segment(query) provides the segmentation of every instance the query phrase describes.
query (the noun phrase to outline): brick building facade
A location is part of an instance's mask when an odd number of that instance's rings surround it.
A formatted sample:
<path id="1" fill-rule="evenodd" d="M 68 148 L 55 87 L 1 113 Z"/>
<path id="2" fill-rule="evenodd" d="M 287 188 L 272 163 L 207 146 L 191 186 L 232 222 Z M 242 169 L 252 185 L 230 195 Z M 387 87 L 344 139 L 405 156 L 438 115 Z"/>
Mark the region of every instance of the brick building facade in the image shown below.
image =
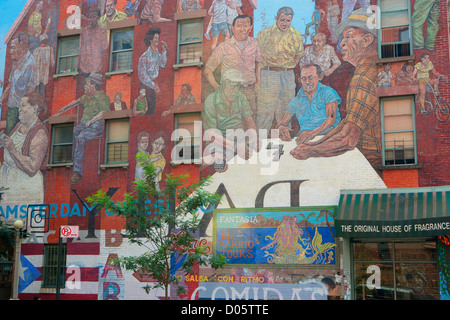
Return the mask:
<path id="1" fill-rule="evenodd" d="M 123 218 L 88 205 L 85 198 L 100 189 L 110 192 L 116 202 L 122 200 L 140 173 L 136 158 L 137 151 L 148 152 L 161 173 L 157 178 L 163 188 L 166 174 L 190 173 L 190 182 L 211 175 L 209 190 L 225 195 L 216 211 L 203 211 L 198 243 L 207 243 L 212 254 L 223 253 L 230 261 L 222 271 L 200 268 L 195 275 L 175 275 L 188 292 L 182 297 L 171 287 L 171 299 L 379 299 L 409 299 L 418 298 L 449 299 L 448 251 L 449 139 L 450 63 L 447 2 L 436 0 L 374 1 L 320 0 L 312 1 L 202 0 L 37 0 L 28 2 L 5 38 L 8 45 L 0 125 L 3 131 L 0 176 L 1 186 L 6 187 L 0 203 L 0 215 L 7 223 L 23 218 L 30 234 L 21 244 L 21 267 L 31 271 L 19 280 L 19 299 L 55 299 L 54 263 L 60 225 L 79 225 L 80 236 L 65 243 L 66 286 L 61 289 L 61 299 L 159 299 L 164 293 L 155 289 L 148 295 L 140 288 L 152 280 L 111 265 L 113 257 L 142 253 L 122 236 Z M 237 136 L 236 147 L 223 150 L 217 142 L 231 129 Z M 237 154 L 246 144 L 238 129 L 244 129 L 250 139 L 247 147 L 253 151 L 249 160 Z M 259 149 L 253 149 L 252 131 L 258 134 Z M 412 281 L 420 281 L 422 292 L 414 291 Z M 7 297 L 10 289 L 7 278 L 2 284 Z M 224 234 L 243 240 L 234 242 Z"/>

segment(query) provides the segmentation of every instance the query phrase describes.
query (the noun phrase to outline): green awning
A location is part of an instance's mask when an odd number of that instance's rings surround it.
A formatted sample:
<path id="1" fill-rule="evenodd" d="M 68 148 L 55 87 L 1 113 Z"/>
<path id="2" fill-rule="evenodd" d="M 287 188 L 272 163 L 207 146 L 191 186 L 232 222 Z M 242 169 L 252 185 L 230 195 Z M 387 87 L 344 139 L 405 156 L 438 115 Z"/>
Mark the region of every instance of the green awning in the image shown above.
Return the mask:
<path id="1" fill-rule="evenodd" d="M 342 190 L 335 220 L 335 226 L 336 236 L 343 237 L 375 237 L 379 238 L 416 237 L 424 237 L 450 234 L 450 186 L 443 187 L 392 189 L 357 190 Z"/>

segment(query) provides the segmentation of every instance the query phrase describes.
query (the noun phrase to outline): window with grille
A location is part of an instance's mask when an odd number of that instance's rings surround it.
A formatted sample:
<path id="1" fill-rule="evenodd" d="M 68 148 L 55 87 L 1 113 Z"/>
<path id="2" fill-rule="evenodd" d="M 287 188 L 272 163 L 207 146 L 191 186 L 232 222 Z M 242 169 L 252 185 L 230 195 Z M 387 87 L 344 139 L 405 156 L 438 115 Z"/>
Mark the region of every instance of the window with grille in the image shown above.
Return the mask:
<path id="1" fill-rule="evenodd" d="M 52 139 L 51 160 L 51 164 L 57 164 L 68 163 L 72 162 L 73 133 L 74 126 L 73 123 L 69 123 L 65 124 L 58 124 L 52 126 Z"/>
<path id="2" fill-rule="evenodd" d="M 111 72 L 115 71 L 128 70 L 132 69 L 133 43 L 134 33 L 133 29 L 128 29 L 124 30 L 116 30 L 111 32 L 111 46 L 110 69 Z"/>
<path id="3" fill-rule="evenodd" d="M 45 288 L 56 288 L 57 282 L 57 276 L 58 254 L 58 244 L 44 244 L 44 259 L 42 281 L 43 279 L 42 286 Z M 60 253 L 61 255 L 60 274 L 59 272 L 60 280 L 60 288 L 65 288 L 66 261 L 67 249 L 66 244 L 62 244 Z"/>
<path id="4" fill-rule="evenodd" d="M 395 165 L 416 164 L 416 142 L 414 108 L 413 97 L 404 97 L 402 98 L 388 98 L 382 99 L 382 106 L 383 118 L 382 125 L 383 139 L 384 161 L 384 165 Z"/>
<path id="5" fill-rule="evenodd" d="M 114 119 L 107 121 L 107 127 L 106 150 L 106 164 L 124 163 L 128 162 L 129 133 L 129 119 Z"/>
<path id="6" fill-rule="evenodd" d="M 200 113 L 188 113 L 184 114 L 175 114 L 175 128 L 174 137 L 175 145 L 172 156 L 172 160 L 175 162 L 188 163 L 193 163 L 201 161 L 201 126 L 199 130 L 195 130 L 195 125 L 201 125 Z"/>
<path id="7" fill-rule="evenodd" d="M 183 21 L 178 24 L 178 64 L 197 63 L 202 61 L 202 56 L 203 46 L 202 42 L 203 28 L 203 20 L 196 20 L 194 21 Z"/>
<path id="8" fill-rule="evenodd" d="M 379 0 L 380 16 L 379 43 L 379 58 L 388 58 L 412 55 L 412 48 L 410 4 L 410 0 L 398 0 L 394 1 L 390 0 Z"/>
<path id="9" fill-rule="evenodd" d="M 58 49 L 57 72 L 59 74 L 69 73 L 73 72 L 77 72 L 78 66 L 79 44 L 79 35 L 75 36 L 65 37 L 59 39 Z"/>

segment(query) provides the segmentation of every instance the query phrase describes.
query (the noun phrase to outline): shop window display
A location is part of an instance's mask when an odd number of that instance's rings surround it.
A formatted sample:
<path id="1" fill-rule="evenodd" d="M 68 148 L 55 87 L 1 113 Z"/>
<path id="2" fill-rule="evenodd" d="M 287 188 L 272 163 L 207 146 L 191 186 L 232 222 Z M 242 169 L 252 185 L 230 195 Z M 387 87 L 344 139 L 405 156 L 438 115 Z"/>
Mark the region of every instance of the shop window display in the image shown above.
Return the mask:
<path id="1" fill-rule="evenodd" d="M 439 299 L 439 284 L 437 260 L 436 242 L 363 242 L 353 243 L 354 293 L 356 300 L 435 300 Z"/>

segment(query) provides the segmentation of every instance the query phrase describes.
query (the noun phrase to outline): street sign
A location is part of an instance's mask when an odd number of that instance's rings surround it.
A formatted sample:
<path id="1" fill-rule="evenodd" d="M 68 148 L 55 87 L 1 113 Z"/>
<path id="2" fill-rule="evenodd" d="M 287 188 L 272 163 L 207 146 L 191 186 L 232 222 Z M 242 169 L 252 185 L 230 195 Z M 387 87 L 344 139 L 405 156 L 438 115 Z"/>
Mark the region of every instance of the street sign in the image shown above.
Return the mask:
<path id="1" fill-rule="evenodd" d="M 61 226 L 61 237 L 64 238 L 78 238 L 79 234 L 79 226 Z"/>

